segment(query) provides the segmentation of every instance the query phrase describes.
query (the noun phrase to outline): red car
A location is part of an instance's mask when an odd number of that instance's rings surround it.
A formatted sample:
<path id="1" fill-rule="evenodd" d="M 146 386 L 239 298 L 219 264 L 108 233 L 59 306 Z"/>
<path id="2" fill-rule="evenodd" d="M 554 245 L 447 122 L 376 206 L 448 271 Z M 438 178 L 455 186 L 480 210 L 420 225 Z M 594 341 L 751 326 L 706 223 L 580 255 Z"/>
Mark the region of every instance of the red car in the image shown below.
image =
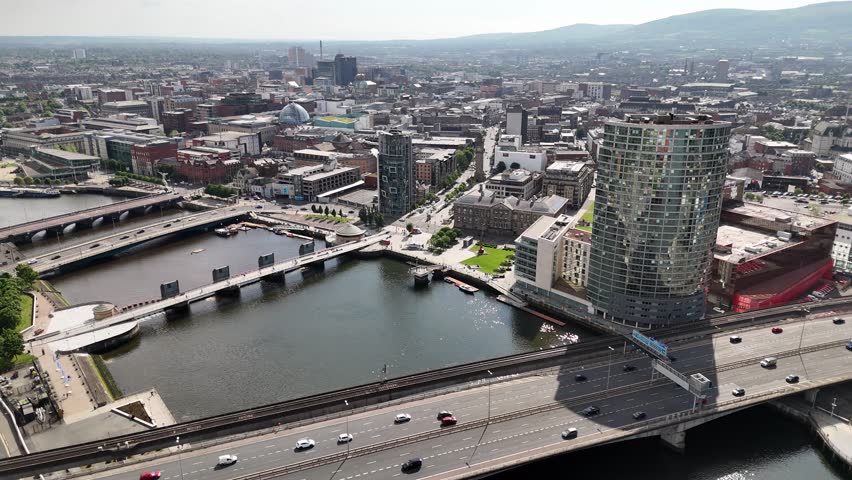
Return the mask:
<path id="1" fill-rule="evenodd" d="M 783 332 L 783 329 L 780 327 L 773 327 L 771 330 L 773 334 L 779 334 Z"/>
<path id="2" fill-rule="evenodd" d="M 449 426 L 454 425 L 458 422 L 457 421 L 456 417 L 452 416 L 446 416 L 441 419 L 441 426 Z"/>
<path id="3" fill-rule="evenodd" d="M 146 472 L 141 475 L 140 476 L 140 480 L 159 480 L 161 477 L 161 472 L 157 471 L 152 471 L 150 472 Z"/>

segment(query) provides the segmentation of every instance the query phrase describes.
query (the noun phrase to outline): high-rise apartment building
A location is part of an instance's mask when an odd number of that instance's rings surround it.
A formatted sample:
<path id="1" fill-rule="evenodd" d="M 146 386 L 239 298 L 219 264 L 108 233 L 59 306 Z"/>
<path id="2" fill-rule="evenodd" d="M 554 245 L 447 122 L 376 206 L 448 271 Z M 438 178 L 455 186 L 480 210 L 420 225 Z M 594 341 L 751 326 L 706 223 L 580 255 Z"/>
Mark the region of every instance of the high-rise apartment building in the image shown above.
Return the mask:
<path id="1" fill-rule="evenodd" d="M 408 212 L 413 208 L 415 197 L 414 164 L 414 157 L 411 136 L 394 129 L 387 132 L 379 132 L 379 156 L 378 160 L 379 180 L 379 209 L 382 214 L 391 217 L 398 217 Z"/>
<path id="2" fill-rule="evenodd" d="M 718 82 L 723 82 L 727 81 L 729 73 L 729 61 L 726 59 L 722 59 L 717 62 L 715 69 L 715 80 Z"/>
<path id="3" fill-rule="evenodd" d="M 605 123 L 603 139 L 598 155 L 595 203 L 588 289 L 588 297 L 597 312 L 612 320 L 635 326 L 674 324 L 703 318 L 708 275 L 719 222 L 731 126 L 728 122 L 716 122 L 706 115 L 669 115 L 652 116 L 627 115 L 624 121 L 612 120 Z"/>
<path id="4" fill-rule="evenodd" d="M 305 50 L 301 47 L 290 47 L 288 50 L 288 62 L 289 66 L 293 67 L 300 66 L 305 66 Z"/>

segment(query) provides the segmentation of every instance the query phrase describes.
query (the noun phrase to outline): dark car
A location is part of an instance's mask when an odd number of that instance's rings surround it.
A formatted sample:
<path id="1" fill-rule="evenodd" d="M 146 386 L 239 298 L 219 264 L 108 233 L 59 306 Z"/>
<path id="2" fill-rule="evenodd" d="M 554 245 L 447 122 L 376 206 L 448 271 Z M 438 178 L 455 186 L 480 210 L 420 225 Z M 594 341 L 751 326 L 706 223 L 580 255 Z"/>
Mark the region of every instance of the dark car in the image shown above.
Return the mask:
<path id="1" fill-rule="evenodd" d="M 587 377 L 583 374 L 579 374 L 575 375 L 575 381 L 578 382 L 583 382 L 587 380 Z"/>
<path id="2" fill-rule="evenodd" d="M 442 411 L 438 413 L 437 418 L 439 420 L 441 420 L 446 417 L 450 417 L 453 416 L 452 412 L 448 411 Z"/>
<path id="3" fill-rule="evenodd" d="M 52 257 L 51 256 L 51 260 L 56 260 L 62 257 L 60 256 L 62 255 L 56 255 Z"/>
<path id="4" fill-rule="evenodd" d="M 124 235 L 126 236 L 122 236 L 120 239 L 120 240 L 124 240 L 129 238 L 129 235 Z"/>
<path id="5" fill-rule="evenodd" d="M 405 473 L 417 471 L 422 467 L 422 459 L 418 458 L 413 458 L 408 460 L 402 464 L 401 469 Z"/>
<path id="6" fill-rule="evenodd" d="M 640 420 L 646 418 L 646 413 L 642 411 L 638 411 L 634 413 L 633 413 L 632 417 L 636 420 Z"/>
<path id="7" fill-rule="evenodd" d="M 833 323 L 837 325 L 844 324 L 845 322 L 844 318 L 836 317 L 832 320 Z"/>
<path id="8" fill-rule="evenodd" d="M 745 394 L 745 389 L 739 387 L 732 390 L 732 395 L 738 397 L 744 396 Z"/>
<path id="9" fill-rule="evenodd" d="M 785 379 L 786 382 L 791 384 L 800 382 L 799 381 L 799 376 L 795 374 L 789 374 Z"/>
<path id="10" fill-rule="evenodd" d="M 448 417 L 443 417 L 441 420 L 441 426 L 449 426 L 456 425 L 457 421 L 456 417 L 452 416 L 446 416 Z"/>
<path id="11" fill-rule="evenodd" d="M 730 343 L 734 344 L 743 342 L 742 341 L 742 337 L 741 337 L 737 335 L 731 335 L 729 341 L 730 339 Z"/>
<path id="12" fill-rule="evenodd" d="M 583 415 L 588 417 L 596 415 L 600 413 L 600 409 L 598 407 L 594 406 L 590 406 L 586 408 L 582 411 Z"/>
<path id="13" fill-rule="evenodd" d="M 627 364 L 623 366 L 623 370 L 624 372 L 628 372 L 635 371 L 636 369 L 635 365 Z"/>
<path id="14" fill-rule="evenodd" d="M 846 345 L 846 349 L 852 351 L 852 340 L 849 340 Z"/>
<path id="15" fill-rule="evenodd" d="M 774 334 L 779 334 L 783 332 L 783 329 L 780 327 L 773 327 L 770 331 Z"/>
<path id="16" fill-rule="evenodd" d="M 92 245 L 91 244 L 90 249 L 92 249 L 96 248 L 100 246 L 100 243 L 96 243 Z"/>
<path id="17" fill-rule="evenodd" d="M 143 229 L 138 231 L 137 230 L 136 234 L 141 234 L 145 232 L 145 230 Z"/>

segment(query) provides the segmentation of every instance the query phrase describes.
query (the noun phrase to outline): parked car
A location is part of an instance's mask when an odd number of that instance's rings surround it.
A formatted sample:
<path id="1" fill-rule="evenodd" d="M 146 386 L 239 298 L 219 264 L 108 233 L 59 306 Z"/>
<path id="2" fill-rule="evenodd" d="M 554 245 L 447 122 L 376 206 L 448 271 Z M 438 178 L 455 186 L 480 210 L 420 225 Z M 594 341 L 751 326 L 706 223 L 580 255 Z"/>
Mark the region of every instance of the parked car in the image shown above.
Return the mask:
<path id="1" fill-rule="evenodd" d="M 406 413 L 400 413 L 402 414 L 398 414 L 395 416 L 394 423 L 398 424 L 407 422 L 411 420 L 411 415 Z"/>
<path id="2" fill-rule="evenodd" d="M 562 438 L 564 439 L 568 439 L 575 438 L 578 436 L 578 432 L 577 428 L 569 428 L 561 433 Z"/>
<path id="3" fill-rule="evenodd" d="M 315 441 L 312 439 L 303 438 L 305 439 L 301 439 L 297 440 L 296 449 L 297 450 L 304 450 L 313 448 L 315 445 Z"/>
<path id="4" fill-rule="evenodd" d="M 835 324 L 838 325 L 846 323 L 844 319 L 839 317 L 835 317 L 832 321 L 834 325 Z"/>
<path id="5" fill-rule="evenodd" d="M 411 458 L 401 465 L 402 472 L 407 473 L 417 471 L 422 467 L 422 459 L 418 458 Z"/>
<path id="6" fill-rule="evenodd" d="M 795 374 L 789 374 L 785 379 L 786 382 L 791 384 L 798 383 L 799 381 L 799 376 Z"/>

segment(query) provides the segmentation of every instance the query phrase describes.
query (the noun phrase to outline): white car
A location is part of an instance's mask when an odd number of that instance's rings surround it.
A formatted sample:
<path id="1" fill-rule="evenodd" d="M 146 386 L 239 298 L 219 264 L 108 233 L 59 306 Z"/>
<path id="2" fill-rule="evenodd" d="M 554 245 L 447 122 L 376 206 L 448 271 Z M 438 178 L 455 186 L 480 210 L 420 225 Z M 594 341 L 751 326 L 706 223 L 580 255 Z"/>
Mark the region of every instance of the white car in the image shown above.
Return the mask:
<path id="1" fill-rule="evenodd" d="M 315 445 L 315 441 L 312 439 L 301 439 L 297 441 L 296 449 L 299 450 L 303 450 L 313 448 Z"/>
<path id="2" fill-rule="evenodd" d="M 31 259 L 26 262 L 27 265 L 32 265 L 38 262 L 38 260 L 36 259 Z"/>
<path id="3" fill-rule="evenodd" d="M 226 455 L 222 455 L 218 457 L 218 462 L 216 463 L 220 466 L 226 466 L 231 465 L 237 462 L 238 458 L 236 455 L 232 455 L 228 454 Z"/>
<path id="4" fill-rule="evenodd" d="M 714 307 L 713 310 L 713 311 L 717 313 L 722 314 L 727 313 L 722 308 L 718 307 Z"/>
<path id="5" fill-rule="evenodd" d="M 402 414 L 397 414 L 394 420 L 394 423 L 403 423 L 407 422 L 411 420 L 411 415 L 406 413 L 400 413 Z"/>
<path id="6" fill-rule="evenodd" d="M 339 435 L 337 439 L 337 443 L 346 443 L 351 442 L 354 438 L 352 434 L 346 433 L 339 434 Z"/>

